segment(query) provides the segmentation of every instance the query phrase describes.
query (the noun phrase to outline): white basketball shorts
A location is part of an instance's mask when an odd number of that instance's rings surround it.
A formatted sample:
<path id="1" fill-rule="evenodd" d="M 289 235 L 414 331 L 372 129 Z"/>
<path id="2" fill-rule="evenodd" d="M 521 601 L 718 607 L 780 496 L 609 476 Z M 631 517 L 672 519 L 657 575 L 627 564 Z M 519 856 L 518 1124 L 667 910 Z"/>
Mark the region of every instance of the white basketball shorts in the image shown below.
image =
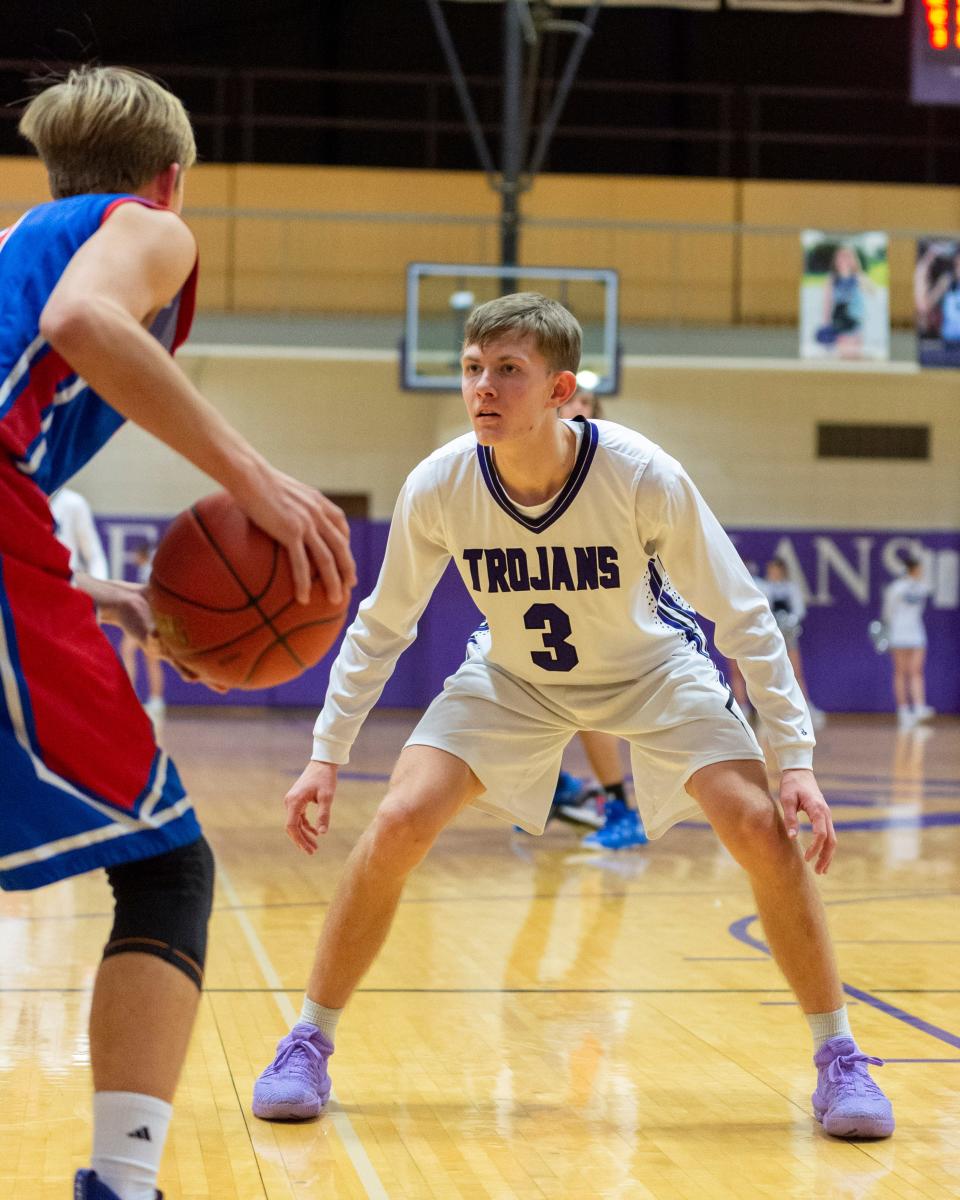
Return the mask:
<path id="1" fill-rule="evenodd" d="M 701 812 L 684 787 L 694 772 L 713 763 L 734 760 L 765 760 L 759 744 L 711 660 L 693 650 L 672 655 L 661 667 L 637 681 L 607 685 L 548 685 L 537 687 L 506 672 L 472 653 L 435 698 L 405 744 L 438 747 L 466 762 L 486 789 L 473 805 L 532 833 L 541 834 L 548 816 L 566 743 L 580 730 L 600 730 L 628 741 L 637 803 L 648 837 L 657 838 L 678 822 Z"/>

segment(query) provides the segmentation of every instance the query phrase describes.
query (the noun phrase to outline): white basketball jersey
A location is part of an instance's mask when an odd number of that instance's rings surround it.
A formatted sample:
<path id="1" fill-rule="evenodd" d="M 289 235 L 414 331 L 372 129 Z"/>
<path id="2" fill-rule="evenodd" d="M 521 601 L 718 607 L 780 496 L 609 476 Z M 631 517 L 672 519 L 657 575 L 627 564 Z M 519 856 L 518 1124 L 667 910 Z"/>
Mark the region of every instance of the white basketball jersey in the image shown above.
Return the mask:
<path id="1" fill-rule="evenodd" d="M 538 509 L 525 509 L 512 502 L 497 476 L 495 450 L 479 445 L 472 432 L 447 444 L 418 465 L 409 476 L 397 502 L 380 576 L 374 592 L 363 602 L 333 668 L 326 701 L 315 730 L 314 758 L 343 763 L 365 716 L 378 697 L 400 654 L 416 635 L 417 622 L 451 557 L 486 622 L 474 636 L 473 654 L 537 687 L 610 684 L 635 680 L 677 655 L 706 655 L 706 641 L 690 605 L 716 624 L 716 644 L 727 657 L 737 659 L 783 766 L 810 766 L 813 741 L 805 706 L 770 608 L 720 525 L 680 465 L 647 438 L 609 421 L 574 422 L 579 441 L 575 466 L 559 494 Z"/>
<path id="2" fill-rule="evenodd" d="M 883 616 L 888 628 L 888 635 L 891 646 L 895 648 L 921 648 L 927 643 L 924 621 L 924 611 L 932 589 L 925 579 L 917 580 L 904 573 L 885 587 L 883 605 Z"/>

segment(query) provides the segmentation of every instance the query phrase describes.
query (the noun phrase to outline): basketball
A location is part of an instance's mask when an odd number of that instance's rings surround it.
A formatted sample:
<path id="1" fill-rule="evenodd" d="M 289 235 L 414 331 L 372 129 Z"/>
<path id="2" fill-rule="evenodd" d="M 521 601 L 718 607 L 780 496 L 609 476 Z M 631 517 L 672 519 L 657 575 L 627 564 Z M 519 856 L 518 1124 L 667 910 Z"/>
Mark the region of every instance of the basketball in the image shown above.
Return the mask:
<path id="1" fill-rule="evenodd" d="M 201 499 L 173 521 L 156 549 L 147 594 L 164 651 L 207 683 L 227 689 L 260 689 L 290 681 L 317 663 L 330 648 L 344 624 L 350 595 L 333 605 L 320 579 L 314 578 L 307 606 L 297 603 L 288 555 L 281 545 L 251 522 L 228 493 L 222 492 Z"/>

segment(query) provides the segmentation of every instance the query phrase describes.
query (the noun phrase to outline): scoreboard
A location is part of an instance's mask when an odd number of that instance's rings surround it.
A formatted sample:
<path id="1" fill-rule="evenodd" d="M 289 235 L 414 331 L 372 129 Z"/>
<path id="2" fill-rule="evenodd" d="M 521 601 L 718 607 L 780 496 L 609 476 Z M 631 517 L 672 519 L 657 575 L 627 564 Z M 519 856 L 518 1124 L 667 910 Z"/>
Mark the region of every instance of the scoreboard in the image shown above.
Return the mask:
<path id="1" fill-rule="evenodd" d="M 911 7 L 911 98 L 914 103 L 947 105 L 960 103 L 960 0 L 909 0 Z"/>

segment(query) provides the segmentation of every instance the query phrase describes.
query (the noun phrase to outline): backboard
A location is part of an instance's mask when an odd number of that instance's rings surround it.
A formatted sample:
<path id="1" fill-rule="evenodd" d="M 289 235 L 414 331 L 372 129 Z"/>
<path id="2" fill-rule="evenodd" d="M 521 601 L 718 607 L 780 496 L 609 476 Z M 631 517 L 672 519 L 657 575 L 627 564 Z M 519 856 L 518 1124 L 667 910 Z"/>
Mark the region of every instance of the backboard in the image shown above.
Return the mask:
<path id="1" fill-rule="evenodd" d="M 582 385 L 599 394 L 615 394 L 619 386 L 618 274 L 615 270 L 602 269 L 426 263 L 416 262 L 407 267 L 405 327 L 401 355 L 401 387 L 410 390 L 460 390 L 460 356 L 465 322 L 473 307 L 507 293 L 534 290 L 559 301 L 576 316 L 583 330 L 583 346 L 579 378 Z"/>

